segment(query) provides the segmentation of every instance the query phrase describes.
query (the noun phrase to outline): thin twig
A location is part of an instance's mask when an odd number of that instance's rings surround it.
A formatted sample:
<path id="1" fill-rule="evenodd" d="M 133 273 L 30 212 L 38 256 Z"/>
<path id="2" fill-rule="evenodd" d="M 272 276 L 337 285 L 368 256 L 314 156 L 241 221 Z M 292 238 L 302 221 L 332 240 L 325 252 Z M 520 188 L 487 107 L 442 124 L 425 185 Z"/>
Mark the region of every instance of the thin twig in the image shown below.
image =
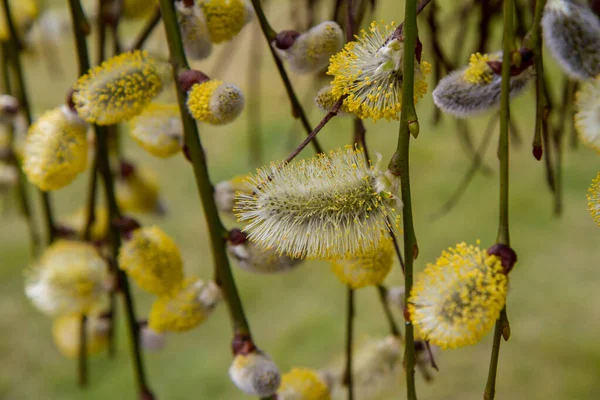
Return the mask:
<path id="1" fill-rule="evenodd" d="M 502 63 L 502 77 L 500 111 L 500 137 L 498 149 L 498 156 L 500 164 L 499 195 L 499 222 L 497 242 L 510 247 L 509 218 L 509 137 L 510 115 L 510 72 L 511 64 L 509 56 L 513 48 L 513 17 L 514 5 L 513 0 L 504 0 L 503 7 L 504 26 L 503 31 L 503 52 L 506 61 Z M 493 400 L 495 396 L 496 375 L 497 371 L 501 339 L 504 330 L 508 323 L 505 306 L 496 322 L 492 347 L 488 377 L 484 393 L 484 400 Z"/>
<path id="2" fill-rule="evenodd" d="M 347 308 L 346 323 L 346 337 L 345 360 L 345 368 L 343 376 L 343 383 L 346 387 L 347 391 L 347 400 L 354 400 L 353 370 L 353 321 L 355 313 L 354 296 L 355 294 L 353 288 L 347 287 L 347 303 L 346 310 Z"/>
<path id="3" fill-rule="evenodd" d="M 86 332 L 87 318 L 85 314 L 82 314 L 80 318 L 79 331 L 79 345 L 78 368 L 78 378 L 79 386 L 83 388 L 87 386 L 88 382 L 87 352 L 87 337 Z"/>
<path id="4" fill-rule="evenodd" d="M 397 325 L 387 299 L 388 289 L 384 285 L 380 284 L 377 288 L 380 300 L 387 320 L 389 325 L 390 333 L 395 337 L 402 338 L 401 332 Z"/>
<path id="5" fill-rule="evenodd" d="M 159 5 L 157 6 L 151 17 L 147 21 L 138 35 L 131 46 L 131 50 L 137 50 L 142 49 L 144 45 L 154 30 L 158 25 L 161 19 L 161 14 Z"/>
<path id="6" fill-rule="evenodd" d="M 249 152 L 248 157 L 249 165 L 254 168 L 262 164 L 262 150 L 261 111 L 262 96 L 261 95 L 261 82 L 262 72 L 261 68 L 262 60 L 262 46 L 252 46 L 250 50 L 250 58 L 249 62 L 250 66 L 247 73 L 248 81 L 248 97 L 250 101 L 247 102 L 247 114 L 248 118 L 247 129 L 248 148 Z M 252 33 L 253 42 L 258 42 L 261 34 L 256 26 Z"/>
<path id="7" fill-rule="evenodd" d="M 405 21 L 399 24 L 395 31 L 391 36 L 395 38 L 399 38 L 403 37 L 403 33 L 404 25 L 406 21 L 406 15 L 405 17 Z M 430 0 L 422 0 L 417 4 L 416 9 L 416 15 L 420 14 L 420 12 L 432 1 Z"/>

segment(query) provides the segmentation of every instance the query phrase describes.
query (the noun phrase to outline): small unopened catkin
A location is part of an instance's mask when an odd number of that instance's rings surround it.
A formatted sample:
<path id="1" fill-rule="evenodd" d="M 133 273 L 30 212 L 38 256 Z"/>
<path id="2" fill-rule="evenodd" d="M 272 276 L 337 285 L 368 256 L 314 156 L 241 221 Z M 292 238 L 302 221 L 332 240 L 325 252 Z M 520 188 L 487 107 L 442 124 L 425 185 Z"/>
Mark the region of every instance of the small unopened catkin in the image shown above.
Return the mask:
<path id="1" fill-rule="evenodd" d="M 30 128 L 23 151 L 23 170 L 30 182 L 37 186 L 42 190 L 46 191 L 59 189 L 69 184 L 82 172 L 86 169 L 88 152 L 87 133 L 88 125 L 71 110 L 66 105 L 44 113 Z"/>
<path id="2" fill-rule="evenodd" d="M 600 79 L 593 79 L 582 83 L 579 90 L 576 94 L 575 106 L 576 110 L 574 115 L 575 127 L 582 142 L 589 147 L 600 153 Z"/>
<path id="3" fill-rule="evenodd" d="M 244 106 L 244 96 L 240 89 L 234 85 L 225 83 L 219 80 L 209 80 L 204 82 L 194 84 L 188 92 L 187 106 L 190 113 L 196 120 L 214 125 L 221 125 L 229 123 L 236 119 L 242 111 Z"/>
<path id="4" fill-rule="evenodd" d="M 600 72 L 600 19 L 589 6 L 587 1 L 577 0 L 547 0 L 541 22 L 543 30 L 544 41 L 551 54 L 565 72 L 574 79 L 583 80 L 595 78 Z"/>
<path id="5" fill-rule="evenodd" d="M 250 240 L 240 244 L 234 244 L 228 243 L 227 247 L 229 252 L 241 268 L 251 272 L 268 274 L 288 271 L 300 265 L 303 260 L 299 259 L 293 259 L 285 255 L 278 254 L 272 249 L 262 249 Z"/>
<path id="6" fill-rule="evenodd" d="M 277 52 L 286 60 L 292 71 L 299 73 L 307 73 L 319 71 L 327 66 L 331 57 L 341 49 L 344 42 L 342 30 L 336 22 L 330 21 L 325 21 L 313 27 L 306 32 L 298 36 L 290 47 L 286 49 L 280 49 L 276 47 Z"/>
<path id="7" fill-rule="evenodd" d="M 247 354 L 240 354 L 236 355 L 229 370 L 229 375 L 233 383 L 243 392 L 249 395 L 264 397 L 268 397 L 274 395 L 279 387 L 281 382 L 281 376 L 277 366 L 266 354 L 257 351 Z"/>
<path id="8" fill-rule="evenodd" d="M 219 211 L 224 213 L 233 214 L 233 210 L 235 205 L 235 196 L 237 192 L 244 192 L 249 194 L 253 191 L 246 181 L 248 177 L 247 175 L 238 175 L 226 181 L 222 181 L 216 184 L 214 188 L 214 196 L 215 202 Z"/>

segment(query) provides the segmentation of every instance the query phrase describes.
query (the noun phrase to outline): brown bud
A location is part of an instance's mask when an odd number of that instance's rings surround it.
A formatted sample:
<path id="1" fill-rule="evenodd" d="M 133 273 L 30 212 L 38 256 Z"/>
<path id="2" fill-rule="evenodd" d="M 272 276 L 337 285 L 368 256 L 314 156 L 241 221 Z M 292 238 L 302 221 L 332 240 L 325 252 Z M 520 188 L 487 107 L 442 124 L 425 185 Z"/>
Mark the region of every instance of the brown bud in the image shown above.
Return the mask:
<path id="1" fill-rule="evenodd" d="M 536 145 L 534 145 L 532 151 L 533 155 L 538 161 L 541 160 L 541 159 L 543 155 L 543 150 L 542 146 Z"/>
<path id="2" fill-rule="evenodd" d="M 140 225 L 138 221 L 131 217 L 126 216 L 122 216 L 117 218 L 112 221 L 112 225 L 127 239 L 131 239 L 131 234 L 134 230 L 139 229 L 141 225 Z"/>
<path id="3" fill-rule="evenodd" d="M 141 389 L 139 393 L 139 400 L 155 400 L 155 398 L 149 388 L 145 387 Z"/>
<path id="4" fill-rule="evenodd" d="M 240 333 L 236 333 L 232 341 L 231 345 L 232 351 L 234 355 L 246 355 L 254 352 L 258 349 L 253 342 L 251 336 L 246 333 L 242 334 Z"/>
<path id="5" fill-rule="evenodd" d="M 504 273 L 508 274 L 512 269 L 517 260 L 517 254 L 513 249 L 506 245 L 500 243 L 496 243 L 487 250 L 487 253 L 491 255 L 495 255 L 500 258 Z"/>
<path id="6" fill-rule="evenodd" d="M 290 30 L 285 30 L 278 33 L 275 38 L 274 43 L 277 48 L 281 50 L 286 50 L 293 46 L 296 40 L 300 35 L 300 33 L 296 31 Z"/>
<path id="7" fill-rule="evenodd" d="M 406 304 L 403 310 L 403 314 L 405 321 L 411 322 L 411 315 L 409 310 Z"/>
<path id="8" fill-rule="evenodd" d="M 124 179 L 129 177 L 135 173 L 135 168 L 134 164 L 124 160 L 120 160 L 119 171 L 119 177 Z"/>
<path id="9" fill-rule="evenodd" d="M 77 236 L 77 232 L 71 227 L 66 225 L 58 224 L 54 227 L 54 233 L 57 238 L 74 238 Z"/>
<path id="10" fill-rule="evenodd" d="M 245 243 L 248 239 L 247 240 L 247 235 L 239 229 L 235 228 L 229 232 L 228 240 L 231 244 L 235 245 L 239 245 Z"/>
<path id="11" fill-rule="evenodd" d="M 210 80 L 208 76 L 201 72 L 196 70 L 185 70 L 180 72 L 178 78 L 178 82 L 180 87 L 183 91 L 187 93 L 191 88 L 195 84 L 201 83 Z"/>

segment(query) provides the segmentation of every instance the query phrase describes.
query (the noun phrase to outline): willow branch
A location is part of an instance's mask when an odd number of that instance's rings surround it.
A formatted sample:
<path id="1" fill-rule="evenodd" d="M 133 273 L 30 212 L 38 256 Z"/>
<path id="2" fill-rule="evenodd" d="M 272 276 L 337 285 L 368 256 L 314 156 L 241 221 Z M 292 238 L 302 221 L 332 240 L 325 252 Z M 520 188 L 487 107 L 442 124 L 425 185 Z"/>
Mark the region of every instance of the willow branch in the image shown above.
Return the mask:
<path id="1" fill-rule="evenodd" d="M 407 20 L 406 9 L 405 11 L 405 21 L 399 24 L 395 31 L 392 35 L 392 37 L 398 38 L 402 38 L 404 26 Z M 432 0 L 421 0 L 417 5 L 416 7 L 415 16 L 419 14 Z M 416 25 L 416 20 L 415 23 Z"/>
<path id="2" fill-rule="evenodd" d="M 178 87 L 177 94 L 184 131 L 184 139 L 193 168 L 198 192 L 200 196 L 210 236 L 216 280 L 220 287 L 227 304 L 233 330 L 235 335 L 243 335 L 251 339 L 251 332 L 231 270 L 228 258 L 225 250 L 226 240 L 228 233 L 220 219 L 213 195 L 213 187 L 210 180 L 204 152 L 201 145 L 196 122 L 187 111 L 186 104 L 186 93 Z M 170 52 L 174 78 L 177 83 L 180 71 L 189 69 L 182 43 L 174 7 L 172 0 L 160 0 L 161 9 Z"/>
<path id="3" fill-rule="evenodd" d="M 418 250 L 413 222 L 409 166 L 409 156 L 410 136 L 418 134 L 419 126 L 414 103 L 414 87 L 415 51 L 418 35 L 416 18 L 417 14 L 417 0 L 407 0 L 405 6 L 405 21 L 395 30 L 403 36 L 404 40 L 402 100 L 399 132 L 397 149 L 388 166 L 389 171 L 400 178 L 401 196 L 403 203 L 404 253 L 406 254 L 404 273 L 406 304 L 413 285 L 413 263 Z M 409 318 L 406 322 L 405 338 L 406 342 L 404 359 L 407 384 L 407 400 L 413 400 L 417 399 L 415 384 L 415 355 L 413 326 Z M 429 1 L 421 1 L 421 10 Z"/>
<path id="4" fill-rule="evenodd" d="M 10 8 L 9 0 L 3 0 L 3 10 L 6 17 L 6 22 L 8 26 L 10 35 L 10 39 L 8 44 L 10 48 L 10 58 L 13 64 L 15 74 L 17 79 L 18 92 L 18 97 L 26 118 L 27 126 L 31 125 L 33 120 L 25 82 L 24 71 L 20 57 L 20 50 L 18 36 L 13 20 Z M 50 193 L 38 189 L 41 198 L 47 234 L 47 243 L 53 243 L 55 236 L 55 225 L 52 207 Z"/>
<path id="5" fill-rule="evenodd" d="M 347 391 L 347 400 L 354 400 L 353 370 L 353 321 L 355 314 L 355 309 L 354 300 L 355 294 L 353 288 L 347 287 L 347 303 L 346 310 L 347 308 L 346 323 L 346 335 L 345 358 L 345 369 L 343 377 L 343 383 L 346 387 Z"/>
<path id="6" fill-rule="evenodd" d="M 161 19 L 161 14 L 159 5 L 157 6 L 151 17 L 148 19 L 140 32 L 134 41 L 130 49 L 135 50 L 142 49 L 144 45 L 154 30 L 158 25 Z"/>
<path id="7" fill-rule="evenodd" d="M 387 320 L 389 325 L 390 331 L 391 334 L 396 337 L 401 338 L 401 333 L 394 318 L 393 314 L 389 306 L 389 303 L 387 299 L 388 290 L 385 286 L 380 284 L 377 287 L 378 294 Z"/>
<path id="8" fill-rule="evenodd" d="M 273 48 L 272 43 L 275 39 L 277 34 L 270 25 L 262 8 L 260 0 L 252 0 L 252 3 L 266 41 L 284 85 L 292 107 L 292 113 L 293 117 L 300 120 L 307 134 L 310 135 L 313 131 L 312 127 L 300 102 L 294 90 L 288 75 L 281 60 Z M 316 134 L 311 137 L 310 142 L 312 142 L 314 148 L 317 153 L 322 153 L 323 151 L 315 137 Z"/>
<path id="9" fill-rule="evenodd" d="M 140 398 L 152 399 L 153 395 L 148 387 L 139 339 L 139 327 L 136 316 L 128 279 L 126 274 L 118 268 L 117 258 L 121 244 L 120 232 L 112 223 L 109 233 L 111 245 L 111 253 L 113 265 L 113 271 L 117 276 L 119 287 L 124 299 L 125 313 L 127 317 L 128 328 L 130 339 L 130 347 L 134 364 L 134 369 Z M 103 183 L 109 214 L 109 220 L 113 221 L 122 215 L 116 201 L 113 176 L 110 168 L 108 140 L 106 127 L 94 126 L 96 141 L 96 164 Z M 73 32 L 76 44 L 80 75 L 86 73 L 90 67 L 89 55 L 85 36 L 87 31 L 85 29 L 87 22 L 79 0 L 69 0 L 71 14 L 73 21 Z"/>
<path id="10" fill-rule="evenodd" d="M 504 27 L 503 44 L 502 82 L 501 91 L 500 114 L 500 136 L 498 150 L 498 156 L 500 164 L 499 199 L 499 224 L 497 242 L 509 246 L 510 242 L 509 225 L 509 135 L 510 113 L 510 74 L 513 39 L 513 13 L 514 7 L 513 0 L 504 0 L 503 7 Z M 508 323 L 505 307 L 502 311 L 495 327 L 487 382 L 484 393 L 484 400 L 492 400 L 495 396 L 495 387 L 501 339 Z"/>
<path id="11" fill-rule="evenodd" d="M 79 335 L 79 348 L 78 371 L 78 382 L 80 387 L 85 387 L 88 383 L 88 377 L 87 354 L 87 337 L 86 332 L 87 318 L 85 314 L 80 316 Z"/>
<path id="12" fill-rule="evenodd" d="M 249 152 L 249 156 L 248 160 L 250 166 L 256 167 L 262 164 L 263 152 L 261 125 L 261 105 L 262 101 L 261 92 L 261 84 L 262 72 L 261 68 L 263 51 L 261 46 L 252 46 L 250 50 L 250 67 L 247 72 L 248 84 L 248 97 L 250 100 L 247 104 L 247 113 L 248 117 L 247 130 L 247 136 Z M 260 33 L 257 27 L 252 27 L 254 28 L 252 33 L 253 41 L 258 42 L 260 39 Z"/>

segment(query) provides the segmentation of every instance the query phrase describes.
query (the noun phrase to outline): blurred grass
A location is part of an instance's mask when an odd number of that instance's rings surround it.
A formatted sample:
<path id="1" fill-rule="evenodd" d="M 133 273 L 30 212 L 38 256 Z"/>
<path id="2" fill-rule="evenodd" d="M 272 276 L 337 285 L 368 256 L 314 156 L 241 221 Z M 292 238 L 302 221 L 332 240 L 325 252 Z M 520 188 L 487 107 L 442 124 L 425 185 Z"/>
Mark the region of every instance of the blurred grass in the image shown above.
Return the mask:
<path id="1" fill-rule="evenodd" d="M 523 145 L 511 152 L 511 231 L 513 245 L 520 259 L 512 274 L 508 308 L 512 331 L 511 340 L 501 346 L 497 399 L 597 399 L 600 394 L 599 300 L 597 294 L 600 276 L 597 266 L 600 232 L 586 212 L 585 190 L 600 167 L 598 155 L 586 149 L 567 149 L 564 164 L 564 215 L 560 218 L 552 217 L 552 199 L 545 183 L 543 164 L 531 157 L 529 142 L 533 128 L 534 100 L 531 92 L 512 102 L 513 115 L 523 134 Z M 23 270 L 30 262 L 25 224 L 15 216 L 0 220 L 0 399 L 75 399 L 136 398 L 123 321 L 119 321 L 118 354 L 114 361 L 101 354 L 91 360 L 91 386 L 83 392 L 76 387 L 76 363 L 61 357 L 53 346 L 50 333 L 51 321 L 34 310 L 23 294 Z M 284 372 L 292 366 L 323 367 L 338 358 L 343 348 L 344 289 L 324 263 L 311 262 L 288 274 L 273 276 L 257 276 L 235 268 L 235 275 L 258 345 L 271 355 Z M 461 241 L 473 242 L 479 238 L 485 246 L 494 242 L 497 226 L 497 176 L 488 177 L 478 174 L 460 204 L 448 215 L 433 222 L 430 217 L 451 194 L 470 164 L 459 142 L 454 122 L 448 117 L 436 128 L 431 123 L 433 106 L 429 95 L 418 104 L 422 134 L 412 143 L 411 158 L 416 233 L 420 248 L 417 270 L 435 259 L 442 249 Z M 230 327 L 225 307 L 220 307 L 206 324 L 189 333 L 169 336 L 169 344 L 163 352 L 145 354 L 151 386 L 159 399 L 208 398 L 218 400 L 244 398 L 228 380 Z M 211 278 L 211 259 L 205 224 L 189 165 L 183 158 L 166 160 L 151 159 L 126 138 L 126 156 L 157 171 L 170 213 L 163 219 L 145 218 L 146 223 L 156 223 L 176 239 L 182 249 L 188 272 L 204 278 Z M 487 373 L 491 338 L 489 334 L 480 345 L 442 353 L 438 358 L 440 371 L 431 385 L 418 378 L 419 399 L 481 399 Z M 265 55 L 263 64 L 262 135 L 268 160 L 285 157 L 289 150 L 291 122 L 287 100 L 271 60 Z M 245 115 L 233 124 L 218 128 L 201 126 L 201 134 L 214 182 L 248 171 Z M 39 55 L 28 55 L 26 61 L 29 90 L 37 113 L 59 104 L 76 74 L 71 38 L 66 36 L 59 47 L 63 76 L 50 76 Z M 388 331 L 374 289 L 363 289 L 357 294 L 357 337 L 384 336 Z M 228 70 L 216 76 L 246 89 L 249 66 L 245 62 L 249 46 L 264 45 L 246 28 L 229 66 L 213 66 L 210 61 L 197 65 L 206 71 Z M 381 152 L 385 163 L 395 148 L 398 123 L 367 123 L 367 136 L 371 153 Z M 319 134 L 319 140 L 328 148 L 346 143 L 351 137 L 351 120 L 337 117 Z M 56 208 L 61 216 L 83 205 L 84 176 L 71 187 L 54 194 Z M 287 9 L 279 7 L 269 12 L 276 29 L 286 28 Z M 138 291 L 136 295 L 139 316 L 146 315 L 150 298 Z M 473 119 L 474 135 L 479 142 L 489 116 Z M 301 98 L 314 87 L 308 79 L 293 79 Z M 402 17 L 402 4 L 388 4 L 379 15 Z M 396 269 L 386 282 L 391 285 L 402 283 L 401 273 Z M 489 151 L 485 161 L 496 169 L 494 150 Z M 321 116 L 308 101 L 313 125 Z M 561 81 L 553 68 L 555 91 Z M 303 138 L 298 131 L 292 144 Z M 389 398 L 404 398 L 402 391 Z M 226 219 L 228 226 L 235 226 L 234 220 Z"/>

